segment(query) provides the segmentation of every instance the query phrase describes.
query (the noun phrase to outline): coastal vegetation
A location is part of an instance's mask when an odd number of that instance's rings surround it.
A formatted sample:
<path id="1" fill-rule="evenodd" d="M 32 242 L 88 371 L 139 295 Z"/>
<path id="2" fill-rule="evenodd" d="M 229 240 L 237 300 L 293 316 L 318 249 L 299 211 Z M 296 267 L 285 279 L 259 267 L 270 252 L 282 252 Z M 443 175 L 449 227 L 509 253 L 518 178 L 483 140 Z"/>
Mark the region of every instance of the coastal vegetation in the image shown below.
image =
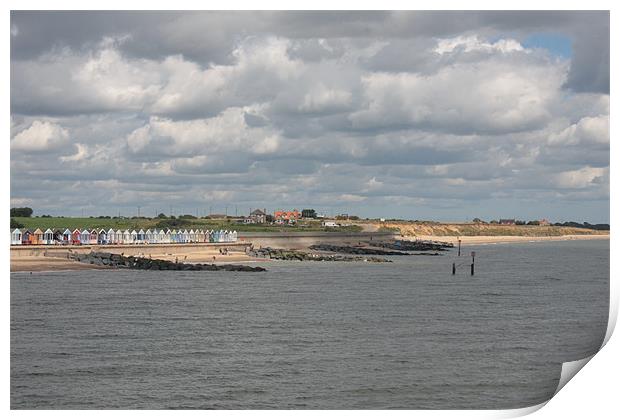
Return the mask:
<path id="1" fill-rule="evenodd" d="M 423 222 L 404 222 L 385 222 L 380 224 L 381 228 L 388 229 L 397 229 L 403 236 L 503 236 L 550 237 L 568 235 L 599 235 L 609 234 L 610 231 L 590 229 L 579 227 L 549 225 L 545 226 L 537 225 L 507 225 L 475 223 L 465 223 L 461 224 L 453 223 Z"/>
<path id="2" fill-rule="evenodd" d="M 136 217 L 131 218 L 105 217 L 14 217 L 13 220 L 24 228 L 33 230 L 37 228 L 44 230 L 48 228 L 53 229 L 75 228 L 88 229 L 137 229 L 170 228 L 222 230 L 229 230 L 233 229 L 242 232 L 298 232 L 311 231 L 358 232 L 362 230 L 361 226 L 354 225 L 335 227 L 323 227 L 319 221 L 300 222 L 294 225 L 242 224 L 231 218 L 214 219 L 210 218 L 180 218 L 160 217 L 156 218 Z"/>

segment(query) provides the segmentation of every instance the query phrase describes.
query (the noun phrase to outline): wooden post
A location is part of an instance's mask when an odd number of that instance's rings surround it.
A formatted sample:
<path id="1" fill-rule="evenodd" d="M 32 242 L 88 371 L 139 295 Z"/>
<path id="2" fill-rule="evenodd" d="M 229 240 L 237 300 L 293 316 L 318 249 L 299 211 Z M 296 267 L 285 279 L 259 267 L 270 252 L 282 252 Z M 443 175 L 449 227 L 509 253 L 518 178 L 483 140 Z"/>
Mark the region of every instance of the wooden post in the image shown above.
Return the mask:
<path id="1" fill-rule="evenodd" d="M 458 239 L 458 255 L 460 258 L 461 254 L 461 241 L 462 240 Z"/>
<path id="2" fill-rule="evenodd" d="M 455 275 L 456 271 L 456 267 L 454 262 L 453 261 L 452 268 L 452 275 Z"/>
<path id="3" fill-rule="evenodd" d="M 471 268 L 471 273 L 472 277 L 474 275 L 474 271 L 475 257 L 476 253 L 472 251 L 471 254 L 472 259 Z"/>

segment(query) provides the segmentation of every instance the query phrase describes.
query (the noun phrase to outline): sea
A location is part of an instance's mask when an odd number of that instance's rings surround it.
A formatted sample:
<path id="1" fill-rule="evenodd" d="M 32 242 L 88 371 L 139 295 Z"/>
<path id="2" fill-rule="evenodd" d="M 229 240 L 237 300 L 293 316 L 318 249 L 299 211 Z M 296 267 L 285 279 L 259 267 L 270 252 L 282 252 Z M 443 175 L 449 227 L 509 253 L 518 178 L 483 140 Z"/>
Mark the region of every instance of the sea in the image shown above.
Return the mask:
<path id="1" fill-rule="evenodd" d="M 261 262 L 267 273 L 97 270 L 11 274 L 10 373 L 10 404 L 12 409 L 507 409 L 532 406 L 552 398 L 559 381 L 562 363 L 587 357 L 599 349 L 605 335 L 609 310 L 609 240 L 583 240 L 463 246 L 461 258 L 454 249 L 437 256 L 389 257 L 393 263 L 337 262 Z M 470 271 L 471 251 L 475 252 L 475 275 Z"/>

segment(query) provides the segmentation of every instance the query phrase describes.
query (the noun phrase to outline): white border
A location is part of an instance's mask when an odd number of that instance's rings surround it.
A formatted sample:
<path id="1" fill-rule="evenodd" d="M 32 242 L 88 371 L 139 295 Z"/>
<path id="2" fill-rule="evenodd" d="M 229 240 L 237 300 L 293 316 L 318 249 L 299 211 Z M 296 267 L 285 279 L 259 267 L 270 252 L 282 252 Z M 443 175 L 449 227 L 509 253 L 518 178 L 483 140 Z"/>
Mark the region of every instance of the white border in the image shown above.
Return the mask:
<path id="1" fill-rule="evenodd" d="M 534 411 L 531 418 L 547 419 L 556 417 L 581 419 L 586 416 L 593 418 L 609 418 L 618 413 L 617 393 L 618 357 L 620 346 L 617 337 L 610 336 L 617 319 L 618 300 L 617 271 L 614 261 L 620 247 L 616 237 L 612 234 L 610 284 L 611 289 L 610 322 L 605 347 L 583 368 L 577 379 L 571 381 L 553 398 L 546 404 L 518 410 L 488 411 L 323 411 L 319 412 L 309 411 L 288 412 L 284 411 L 219 411 L 208 415 L 215 418 L 244 417 L 278 419 L 293 416 L 301 418 L 355 416 L 363 419 L 377 416 L 435 418 L 504 418 L 527 414 Z M 352 8 L 370 10 L 394 10 L 411 8 L 441 10 L 476 10 L 480 9 L 517 10 L 541 10 L 554 9 L 587 10 L 600 9 L 611 10 L 611 74 L 618 74 L 616 47 L 618 36 L 615 2 L 609 1 L 591 0 L 587 2 L 571 0 L 560 3 L 530 0 L 495 2 L 474 0 L 466 2 L 439 0 L 428 3 L 414 4 L 410 1 L 398 0 L 386 0 L 379 2 L 341 2 L 320 0 L 295 2 L 278 0 L 255 3 L 249 1 L 231 0 L 224 2 L 204 2 L 184 0 L 172 2 L 153 1 L 143 5 L 159 10 L 198 9 L 226 10 L 263 8 L 270 10 L 290 9 L 305 10 L 331 10 Z M 131 10 L 140 8 L 141 3 L 113 0 L 84 3 L 76 1 L 59 1 L 52 3 L 44 1 L 10 1 L 6 3 L 2 21 L 5 35 L 2 43 L 4 84 L 3 109 L 3 129 L 8 135 L 10 124 L 10 103 L 9 88 L 10 10 L 45 9 L 104 9 Z M 3 378 L 3 406 L 6 411 L 10 406 L 10 343 L 9 258 L 8 247 L 0 247 L 5 267 L 3 279 L 6 288 L 3 294 L 3 319 L 6 333 L 2 342 L 5 358 L 2 368 Z M 40 411 L 10 411 L 11 416 L 28 418 L 42 415 L 53 418 L 82 418 L 85 414 L 98 418 L 106 418 L 110 416 L 133 417 L 166 418 L 172 413 L 164 411 L 100 411 L 96 412 Z M 9 142 L 7 137 L 4 144 L 2 182 L 1 187 L 6 206 L 2 209 L 3 220 L 8 221 L 10 173 Z M 611 225 L 616 226 L 618 210 L 615 177 L 615 171 L 611 169 Z M 174 412 L 175 417 L 201 417 L 205 415 L 202 411 Z M 614 168 L 617 161 L 617 149 L 612 141 L 611 146 L 611 161 Z M 617 92 L 612 78 L 611 110 L 616 109 L 614 105 Z M 617 131 L 614 117 L 611 121 L 611 138 Z M 578 363 L 572 363 L 562 369 L 568 369 Z"/>

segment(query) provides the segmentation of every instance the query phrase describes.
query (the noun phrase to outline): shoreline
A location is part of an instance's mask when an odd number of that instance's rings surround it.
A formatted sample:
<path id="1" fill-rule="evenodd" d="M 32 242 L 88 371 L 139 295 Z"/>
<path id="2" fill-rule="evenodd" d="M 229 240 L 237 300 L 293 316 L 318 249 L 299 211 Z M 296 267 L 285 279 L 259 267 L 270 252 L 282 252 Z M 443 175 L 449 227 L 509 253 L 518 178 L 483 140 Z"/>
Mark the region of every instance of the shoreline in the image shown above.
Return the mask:
<path id="1" fill-rule="evenodd" d="M 407 236 L 402 237 L 407 240 L 413 240 L 418 239 L 445 242 L 450 242 L 457 246 L 459 238 L 462 244 L 480 244 L 519 243 L 542 242 L 575 241 L 573 240 L 610 240 L 610 234 L 598 234 L 596 235 L 573 235 L 551 236 L 459 236 L 445 236 L 429 235 Z"/>
<path id="2" fill-rule="evenodd" d="M 12 256 L 10 262 L 10 273 L 74 271 L 113 269 L 109 267 L 86 264 L 60 257 L 40 256 Z M 171 253 L 152 253 L 147 255 L 153 258 L 189 263 L 222 264 L 235 263 L 254 264 L 269 261 L 247 255 L 243 251 L 237 250 L 230 251 L 226 256 L 221 254 L 213 248 L 197 250 L 186 249 L 181 252 Z M 609 240 L 610 234 L 603 234 L 599 235 L 572 235 L 539 237 L 535 236 L 460 236 L 463 245 L 472 244 L 482 245 L 514 243 L 550 242 L 584 240 Z M 457 246 L 459 237 L 453 236 L 420 235 L 416 236 L 402 236 L 406 240 L 412 240 L 416 239 L 446 242 L 450 242 Z"/>

